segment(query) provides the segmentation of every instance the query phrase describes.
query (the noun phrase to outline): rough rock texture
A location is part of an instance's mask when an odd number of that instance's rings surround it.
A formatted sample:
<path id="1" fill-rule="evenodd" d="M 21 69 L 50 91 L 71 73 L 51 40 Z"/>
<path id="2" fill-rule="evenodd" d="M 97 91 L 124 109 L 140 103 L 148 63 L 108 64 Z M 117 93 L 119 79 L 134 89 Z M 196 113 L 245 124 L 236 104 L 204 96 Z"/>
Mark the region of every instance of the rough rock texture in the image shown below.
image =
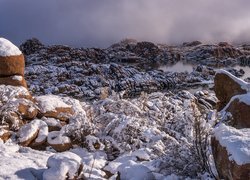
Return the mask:
<path id="1" fill-rule="evenodd" d="M 25 80 L 22 76 L 9 76 L 7 77 L 0 77 L 0 84 L 8 85 L 17 86 L 22 86 L 26 88 L 27 88 L 27 84 Z M 17 79 L 15 77 L 21 77 Z"/>
<path id="2" fill-rule="evenodd" d="M 27 88 L 27 84 L 24 78 L 25 62 L 24 56 L 23 55 L 19 49 L 13 44 L 9 41 L 3 38 L 0 38 L 0 65 L 1 63 L 0 70 L 0 84 L 16 86 L 22 86 L 26 88 Z"/>
<path id="3" fill-rule="evenodd" d="M 21 102 L 26 103 L 26 102 L 30 102 L 30 104 L 33 104 L 32 99 L 29 92 L 26 88 L 22 87 L 12 86 L 0 85 L 0 114 L 1 120 L 0 125 L 7 125 L 10 129 L 14 130 L 18 130 L 23 123 L 23 114 L 25 117 L 25 113 L 23 111 L 19 111 L 18 107 Z"/>
<path id="4" fill-rule="evenodd" d="M 223 73 L 218 73 L 215 75 L 214 82 L 214 90 L 217 97 L 219 99 L 218 108 L 220 110 L 228 103 L 233 96 L 240 94 L 245 94 L 247 91 L 238 83 L 227 74 Z"/>
<path id="5" fill-rule="evenodd" d="M 0 67 L 0 77 L 11 76 L 15 75 L 19 75 L 24 76 L 25 62 L 23 54 L 18 56 L 12 56 L 4 57 L 0 57 L 1 66 Z"/>
<path id="6" fill-rule="evenodd" d="M 231 102 L 229 106 L 226 110 L 226 111 L 231 113 L 232 114 L 232 118 L 230 120 L 229 124 L 234 127 L 237 128 L 241 129 L 242 128 L 250 128 L 250 105 L 243 102 L 240 102 L 240 100 L 236 98 Z"/>
<path id="7" fill-rule="evenodd" d="M 18 111 L 21 115 L 23 119 L 31 120 L 34 119 L 37 115 L 38 114 L 38 110 L 32 101 L 27 101 L 29 102 L 25 101 L 27 102 L 21 102 L 18 107 Z"/>
<path id="8" fill-rule="evenodd" d="M 230 155 L 227 151 L 225 147 L 221 146 L 219 142 L 214 138 L 211 139 L 211 144 L 213 153 L 213 157 L 214 157 L 217 170 L 218 173 L 220 178 L 223 179 L 237 180 L 250 179 L 250 164 L 238 165 L 235 161 L 230 159 Z"/>
<path id="9" fill-rule="evenodd" d="M 35 38 L 31 38 L 33 39 L 28 40 L 20 46 L 20 50 L 26 55 L 28 55 L 36 52 L 42 48 L 43 46 L 43 44 L 37 39 Z"/>

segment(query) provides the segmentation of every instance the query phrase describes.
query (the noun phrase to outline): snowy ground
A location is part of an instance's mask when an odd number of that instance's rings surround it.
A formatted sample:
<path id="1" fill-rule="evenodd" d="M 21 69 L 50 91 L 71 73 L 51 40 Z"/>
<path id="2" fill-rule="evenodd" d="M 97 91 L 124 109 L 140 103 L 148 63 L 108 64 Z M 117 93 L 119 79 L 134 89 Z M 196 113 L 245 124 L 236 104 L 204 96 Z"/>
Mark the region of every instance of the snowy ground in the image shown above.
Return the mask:
<path id="1" fill-rule="evenodd" d="M 0 174 L 1 179 L 37 179 L 63 179 L 68 176 L 76 175 L 80 167 L 79 158 L 83 167 L 79 177 L 90 179 L 103 179 L 120 177 L 122 179 L 167 179 L 190 178 L 195 179 L 205 177 L 201 175 L 207 172 L 202 169 L 195 147 L 195 125 L 198 117 L 202 129 L 209 131 L 214 119 L 214 111 L 203 104 L 198 103 L 196 97 L 187 91 L 180 91 L 178 94 L 162 93 L 143 94 L 138 97 L 130 99 L 124 99 L 115 93 L 110 97 L 92 102 L 81 102 L 72 98 L 49 95 L 45 96 L 35 97 L 40 105 L 40 112 L 51 111 L 57 107 L 67 108 L 71 106 L 74 110 L 74 114 L 70 117 L 69 122 L 58 131 L 48 132 L 48 125 L 58 122 L 50 118 L 35 119 L 20 128 L 18 133 L 13 132 L 12 139 L 5 143 L 1 142 L 1 150 L 0 169 L 8 169 Z M 36 143 L 47 141 L 46 150 L 41 151 L 33 150 L 28 147 L 22 147 L 17 144 L 22 143 L 26 141 L 37 133 Z M 48 145 L 67 143 L 74 142 L 72 148 L 64 153 L 57 153 Z M 200 117 L 201 109 L 209 114 Z M 58 174 L 54 176 L 51 176 L 52 171 Z M 210 93 L 207 98 L 213 98 Z M 12 102 L 11 97 L 7 104 Z M 205 96 L 203 92 L 199 93 Z"/>

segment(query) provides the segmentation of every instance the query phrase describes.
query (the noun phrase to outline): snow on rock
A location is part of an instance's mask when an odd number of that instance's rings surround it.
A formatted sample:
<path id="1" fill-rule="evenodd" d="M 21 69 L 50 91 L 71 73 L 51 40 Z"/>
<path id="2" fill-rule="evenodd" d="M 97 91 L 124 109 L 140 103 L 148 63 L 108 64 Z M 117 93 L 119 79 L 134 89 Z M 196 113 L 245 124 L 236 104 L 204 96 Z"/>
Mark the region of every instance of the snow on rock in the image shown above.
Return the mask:
<path id="1" fill-rule="evenodd" d="M 63 121 L 67 121 L 74 113 L 72 109 L 72 106 L 65 103 L 61 97 L 53 95 L 48 95 L 46 96 L 39 96 L 35 98 L 38 104 L 38 106 L 40 109 L 42 116 L 55 118 L 60 120 Z"/>
<path id="2" fill-rule="evenodd" d="M 224 108 L 228 103 L 232 97 L 236 95 L 245 94 L 250 91 L 250 84 L 236 77 L 230 73 L 224 70 L 219 70 L 216 74 L 214 80 L 214 90 L 216 95 L 219 100 L 218 106 L 218 110 L 220 110 Z"/>
<path id="3" fill-rule="evenodd" d="M 237 129 L 233 127 L 228 126 L 222 123 L 213 130 L 215 138 L 219 141 L 220 145 L 221 145 L 226 148 L 230 159 L 235 161 L 238 165 L 249 164 L 250 162 L 250 130 L 249 128 L 241 129 Z"/>
<path id="4" fill-rule="evenodd" d="M 221 120 L 222 121 L 226 122 L 232 126 L 236 128 L 250 128 L 250 118 L 249 114 L 250 108 L 250 93 L 248 93 L 246 94 L 236 95 L 231 98 L 231 99 L 225 107 L 220 111 L 219 116 Z"/>
<path id="5" fill-rule="evenodd" d="M 77 155 L 71 152 L 65 152 L 61 153 L 58 153 L 48 158 L 47 165 L 48 169 L 43 173 L 43 179 L 46 180 L 56 180 L 73 179 L 77 178 L 81 172 L 83 165 L 82 167 L 82 162 L 81 158 Z"/>
<path id="6" fill-rule="evenodd" d="M 66 104 L 62 100 L 59 96 L 51 95 L 47 95 L 43 96 L 39 96 L 35 98 L 37 101 L 39 105 L 41 112 L 44 113 L 51 111 L 56 111 L 56 108 L 71 108 L 71 106 Z"/>
<path id="7" fill-rule="evenodd" d="M 1 124 L 3 124 L 8 125 L 10 129 L 17 130 L 18 130 L 23 123 L 22 120 L 22 116 L 24 116 L 28 115 L 25 111 L 24 107 L 20 108 L 20 104 L 28 102 L 30 102 L 31 96 L 27 89 L 23 87 L 19 87 L 6 85 L 0 85 L 0 114 L 2 118 L 1 120 Z M 33 103 L 29 103 L 27 104 L 31 104 Z"/>
<path id="8" fill-rule="evenodd" d="M 20 128 L 18 132 L 19 140 L 19 141 L 23 146 L 27 146 L 35 139 L 34 143 L 40 144 L 47 140 L 46 139 L 48 135 L 48 128 L 47 124 L 43 121 L 38 119 L 36 119 L 25 125 Z"/>
<path id="9" fill-rule="evenodd" d="M 150 156 L 148 154 L 147 149 L 141 149 L 137 150 L 131 153 L 133 154 L 130 155 L 135 156 L 141 160 L 145 160 L 143 161 L 148 160 L 150 160 Z"/>
<path id="10" fill-rule="evenodd" d="M 63 136 L 60 132 L 61 131 L 53 131 L 49 133 L 48 138 L 48 143 L 51 144 L 62 144 L 69 143 L 71 142 L 69 138 L 67 136 Z"/>
<path id="11" fill-rule="evenodd" d="M 20 51 L 18 47 L 17 47 L 12 43 L 8 40 L 4 38 L 1 38 L 0 36 L 0 56 L 6 57 L 9 56 L 17 56 L 22 54 L 22 52 Z"/>
<path id="12" fill-rule="evenodd" d="M 1 103 L 9 101 L 10 99 L 17 98 L 20 96 L 30 96 L 30 94 L 28 90 L 26 88 L 22 87 L 13 86 L 7 85 L 8 86 L 4 85 L 0 85 L 0 101 Z"/>
<path id="13" fill-rule="evenodd" d="M 145 166 L 141 164 L 138 164 L 131 160 L 127 162 L 122 164 L 118 167 L 118 172 L 120 173 L 120 177 L 121 179 L 132 180 L 144 179 L 145 180 L 154 180 L 155 178 L 153 174 L 150 169 Z"/>
<path id="14" fill-rule="evenodd" d="M 59 152 L 65 151 L 71 148 L 72 146 L 70 138 L 66 136 L 61 132 L 63 131 L 53 131 L 48 134 L 48 136 L 47 141 L 50 146 L 54 149 Z"/>
<path id="15" fill-rule="evenodd" d="M 13 80 L 22 81 L 23 80 L 23 76 L 20 76 L 16 75 L 12 77 Z"/>
<path id="16" fill-rule="evenodd" d="M 242 87 L 240 88 L 246 89 L 244 90 L 250 91 L 250 85 L 246 82 L 243 80 L 239 78 L 238 78 L 229 72 L 225 70 L 221 69 L 219 70 L 217 70 L 216 74 L 226 74 L 228 76 L 234 81 Z"/>
<path id="17" fill-rule="evenodd" d="M 97 178 L 101 179 L 105 177 L 106 173 L 103 171 L 103 167 L 107 164 L 107 156 L 105 152 L 101 151 L 92 152 L 88 152 L 88 150 L 84 148 L 75 148 L 70 151 L 76 154 L 82 158 L 82 161 L 84 165 L 83 168 L 84 175 L 85 177 L 89 177 L 89 176 L 94 179 Z"/>
<path id="18" fill-rule="evenodd" d="M 61 121 L 57 119 L 53 118 L 49 118 L 43 117 L 42 119 L 48 126 L 50 132 L 53 131 L 59 131 L 62 127 Z"/>

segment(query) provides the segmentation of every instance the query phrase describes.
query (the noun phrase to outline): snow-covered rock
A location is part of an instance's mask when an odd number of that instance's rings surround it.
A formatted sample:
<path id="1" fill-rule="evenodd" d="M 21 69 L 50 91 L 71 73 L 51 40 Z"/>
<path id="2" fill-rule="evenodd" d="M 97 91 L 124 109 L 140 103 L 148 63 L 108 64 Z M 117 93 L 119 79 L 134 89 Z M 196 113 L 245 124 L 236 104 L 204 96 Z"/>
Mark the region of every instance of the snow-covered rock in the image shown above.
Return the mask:
<path id="1" fill-rule="evenodd" d="M 219 105 L 218 109 L 220 110 L 223 109 L 233 96 L 247 93 L 248 89 L 248 84 L 242 80 L 234 76 L 230 73 L 224 70 L 221 70 L 217 72 L 214 79 L 214 85 L 215 83 L 214 90 L 216 95 L 219 100 Z"/>
<path id="2" fill-rule="evenodd" d="M 18 47 L 17 47 L 12 43 L 8 40 L 4 38 L 0 38 L 0 56 L 17 56 L 22 54 L 22 53 L 19 49 Z"/>
<path id="3" fill-rule="evenodd" d="M 250 169 L 250 128 L 241 129 L 237 129 L 233 127 L 228 126 L 222 123 L 214 129 L 214 135 L 212 139 L 212 145 L 213 153 L 217 170 L 219 174 L 220 178 L 231 179 L 250 179 L 250 173 L 249 175 Z"/>
<path id="4" fill-rule="evenodd" d="M 53 131 L 48 134 L 48 144 L 55 150 L 59 152 L 62 152 L 68 150 L 72 147 L 72 144 L 70 138 L 66 136 L 59 131 Z"/>
<path id="5" fill-rule="evenodd" d="M 58 153 L 48 158 L 47 165 L 48 169 L 43 173 L 43 179 L 46 180 L 58 180 L 73 179 L 77 179 L 77 178 L 81 172 L 83 167 L 81 159 L 79 156 L 71 152 L 65 152 L 61 153 Z"/>
<path id="6" fill-rule="evenodd" d="M 33 147 L 37 147 L 41 148 L 44 144 L 46 141 L 48 134 L 48 128 L 47 124 L 43 121 L 38 119 L 36 119 L 25 125 L 20 128 L 18 132 L 19 140 L 20 144 L 24 146 L 28 146 L 30 145 Z M 41 147 L 39 147 L 40 145 Z"/>
<path id="7" fill-rule="evenodd" d="M 42 115 L 42 116 L 55 118 L 64 121 L 68 120 L 73 114 L 72 108 L 73 107 L 69 105 L 65 103 L 64 103 L 61 97 L 53 95 L 49 95 L 45 96 L 39 96 L 35 98 L 38 104 L 38 106 Z"/>
<path id="8" fill-rule="evenodd" d="M 0 60 L 1 64 L 0 69 L 0 84 L 10 85 L 17 86 L 23 86 L 27 88 L 27 86 L 26 82 L 23 77 L 24 77 L 24 73 L 25 63 L 24 57 L 22 53 L 16 46 L 6 39 L 0 37 Z"/>

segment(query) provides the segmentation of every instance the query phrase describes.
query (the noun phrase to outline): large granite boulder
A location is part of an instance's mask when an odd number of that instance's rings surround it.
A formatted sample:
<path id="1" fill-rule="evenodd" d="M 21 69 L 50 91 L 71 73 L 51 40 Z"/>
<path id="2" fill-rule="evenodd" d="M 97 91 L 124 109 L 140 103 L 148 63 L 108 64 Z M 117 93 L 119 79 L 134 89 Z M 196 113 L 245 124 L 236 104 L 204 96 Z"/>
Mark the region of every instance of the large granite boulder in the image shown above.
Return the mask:
<path id="1" fill-rule="evenodd" d="M 236 180 L 243 179 L 250 179 L 250 95 L 248 92 L 249 84 L 237 78 L 228 72 L 223 70 L 218 72 L 215 77 L 215 92 L 220 102 L 218 110 L 221 110 L 220 113 L 222 121 L 215 127 L 211 141 L 211 144 L 215 163 L 219 177 L 219 178 Z"/>
<path id="2" fill-rule="evenodd" d="M 16 46 L 6 39 L 2 38 L 0 38 L 0 64 L 1 62 L 0 71 L 0 84 L 10 85 L 15 86 L 23 86 L 27 88 L 27 85 L 25 79 L 24 81 L 24 76 L 25 62 L 24 57 L 21 51 Z"/>
<path id="3" fill-rule="evenodd" d="M 220 110 L 224 107 L 225 107 L 232 97 L 239 94 L 243 94 L 247 93 L 247 84 L 243 80 L 239 79 L 228 72 L 223 70 L 221 70 L 217 72 L 214 79 L 214 90 L 217 97 L 219 101 L 218 106 L 218 110 Z"/>

